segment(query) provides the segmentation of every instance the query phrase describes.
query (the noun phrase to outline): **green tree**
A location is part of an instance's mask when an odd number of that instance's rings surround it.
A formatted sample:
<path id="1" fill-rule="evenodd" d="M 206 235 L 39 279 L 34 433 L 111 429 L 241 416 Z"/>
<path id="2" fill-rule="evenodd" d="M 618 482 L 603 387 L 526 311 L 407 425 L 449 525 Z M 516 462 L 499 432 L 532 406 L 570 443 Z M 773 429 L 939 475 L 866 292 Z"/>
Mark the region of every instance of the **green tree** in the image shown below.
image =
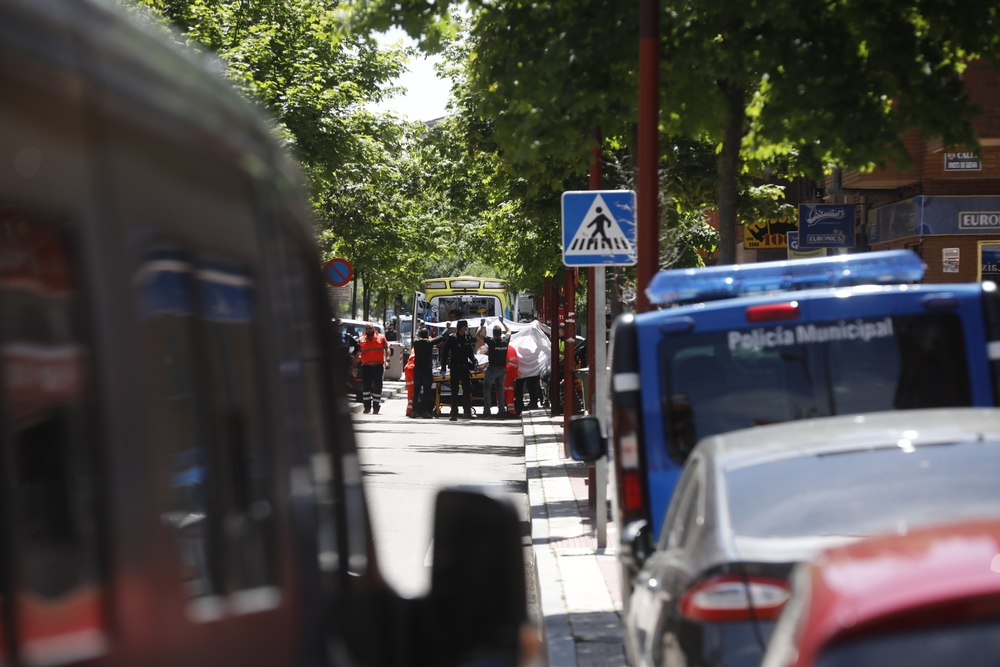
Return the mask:
<path id="1" fill-rule="evenodd" d="M 972 0 L 959 6 L 938 0 L 841 0 L 759 0 L 740 4 L 721 0 L 664 0 L 662 19 L 662 121 L 665 132 L 710 141 L 718 148 L 715 166 L 720 223 L 720 260 L 734 261 L 741 178 L 754 173 L 756 166 L 746 162 L 783 156 L 792 170 L 818 176 L 831 160 L 847 167 L 867 168 L 890 160 L 899 167 L 910 163 L 901 139 L 908 129 L 943 138 L 946 144 L 975 146 L 970 121 L 974 114 L 958 77 L 969 60 L 981 55 L 997 57 L 1000 34 L 996 0 Z M 492 129 L 491 139 L 506 164 L 515 166 L 539 189 L 544 182 L 556 190 L 569 174 L 585 171 L 588 128 L 600 122 L 612 152 L 628 145 L 628 126 L 634 116 L 637 27 L 633 3 L 499 0 L 471 5 L 469 73 L 471 109 Z M 400 25 L 430 49 L 439 48 L 456 27 L 448 16 L 456 0 L 353 0 L 354 19 L 363 25 Z"/>
<path id="2" fill-rule="evenodd" d="M 734 261 L 739 179 L 743 157 L 782 154 L 793 156 L 799 168 L 817 177 L 829 161 L 849 167 L 867 168 L 891 160 L 896 166 L 908 166 L 910 161 L 901 138 L 908 129 L 943 138 L 948 145 L 977 145 L 970 121 L 975 113 L 958 78 L 970 58 L 997 52 L 998 7 L 994 1 L 977 0 L 958 6 L 933 0 L 866 1 L 774 0 L 734 4 L 721 0 L 665 1 L 662 46 L 664 120 L 668 130 L 693 136 L 708 136 L 719 145 L 718 162 L 721 262 Z"/>
<path id="3" fill-rule="evenodd" d="M 436 244 L 447 240 L 432 223 L 431 205 L 422 198 L 419 141 L 423 128 L 365 108 L 395 92 L 390 83 L 401 72 L 409 52 L 400 48 L 380 48 L 369 37 L 345 31 L 338 0 L 119 0 L 129 7 L 143 6 L 177 27 L 180 45 L 218 55 L 225 74 L 248 99 L 264 107 L 275 121 L 275 131 L 298 159 L 310 186 L 319 242 L 327 256 L 342 255 L 349 257 L 369 290 L 388 292 L 407 291 L 420 279 L 427 255 L 442 252 Z"/>

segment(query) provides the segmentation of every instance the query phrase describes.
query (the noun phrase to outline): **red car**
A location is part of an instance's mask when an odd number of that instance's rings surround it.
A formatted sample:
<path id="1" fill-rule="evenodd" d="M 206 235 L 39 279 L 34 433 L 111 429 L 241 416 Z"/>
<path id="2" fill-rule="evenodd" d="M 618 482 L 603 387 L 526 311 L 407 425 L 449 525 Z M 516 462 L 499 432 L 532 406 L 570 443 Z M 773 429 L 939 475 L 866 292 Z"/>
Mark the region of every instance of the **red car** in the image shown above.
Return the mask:
<path id="1" fill-rule="evenodd" d="M 866 667 L 874 665 L 1000 667 L 1000 522 L 974 522 L 931 528 L 904 535 L 873 538 L 826 551 L 797 569 L 793 578 L 793 594 L 776 627 L 762 667 Z"/>

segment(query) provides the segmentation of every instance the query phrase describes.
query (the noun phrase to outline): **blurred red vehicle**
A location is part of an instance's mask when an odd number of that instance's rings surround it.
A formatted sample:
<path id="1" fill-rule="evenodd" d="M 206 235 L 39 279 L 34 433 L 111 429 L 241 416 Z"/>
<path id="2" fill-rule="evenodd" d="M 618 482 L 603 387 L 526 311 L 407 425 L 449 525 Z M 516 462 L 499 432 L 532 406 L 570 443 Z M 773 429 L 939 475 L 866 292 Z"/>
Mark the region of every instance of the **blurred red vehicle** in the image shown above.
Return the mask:
<path id="1" fill-rule="evenodd" d="M 774 632 L 763 663 L 763 667 L 866 667 L 874 665 L 993 667 L 1000 665 L 1000 522 L 975 522 L 931 528 L 900 536 L 879 537 L 828 550 L 796 570 L 793 579 L 794 592 Z"/>

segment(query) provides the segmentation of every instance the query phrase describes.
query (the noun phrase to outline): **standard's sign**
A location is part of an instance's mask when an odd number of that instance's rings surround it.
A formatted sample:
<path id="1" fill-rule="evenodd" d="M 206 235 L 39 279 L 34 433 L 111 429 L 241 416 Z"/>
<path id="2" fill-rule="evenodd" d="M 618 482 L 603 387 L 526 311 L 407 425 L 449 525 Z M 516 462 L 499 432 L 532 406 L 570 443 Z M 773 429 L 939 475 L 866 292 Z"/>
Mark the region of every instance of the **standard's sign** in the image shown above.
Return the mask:
<path id="1" fill-rule="evenodd" d="M 981 171 L 981 163 L 977 158 L 975 153 L 967 152 L 959 152 L 955 153 L 944 153 L 944 171 Z"/>
<path id="2" fill-rule="evenodd" d="M 854 205 L 840 204 L 800 204 L 798 225 L 799 237 L 799 247 L 804 250 L 819 248 L 851 248 L 855 246 Z"/>

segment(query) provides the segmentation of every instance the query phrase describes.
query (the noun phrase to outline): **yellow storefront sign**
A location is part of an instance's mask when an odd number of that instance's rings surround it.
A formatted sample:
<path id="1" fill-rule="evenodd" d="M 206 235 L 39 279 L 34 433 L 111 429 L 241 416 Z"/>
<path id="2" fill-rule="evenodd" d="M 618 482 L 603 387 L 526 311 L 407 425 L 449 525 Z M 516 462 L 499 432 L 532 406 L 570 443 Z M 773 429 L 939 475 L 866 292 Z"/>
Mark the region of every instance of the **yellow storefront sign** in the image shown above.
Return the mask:
<path id="1" fill-rule="evenodd" d="M 786 233 L 797 231 L 799 223 L 794 215 L 773 219 L 762 219 L 744 226 L 744 248 L 749 249 L 766 249 L 787 248 Z"/>

